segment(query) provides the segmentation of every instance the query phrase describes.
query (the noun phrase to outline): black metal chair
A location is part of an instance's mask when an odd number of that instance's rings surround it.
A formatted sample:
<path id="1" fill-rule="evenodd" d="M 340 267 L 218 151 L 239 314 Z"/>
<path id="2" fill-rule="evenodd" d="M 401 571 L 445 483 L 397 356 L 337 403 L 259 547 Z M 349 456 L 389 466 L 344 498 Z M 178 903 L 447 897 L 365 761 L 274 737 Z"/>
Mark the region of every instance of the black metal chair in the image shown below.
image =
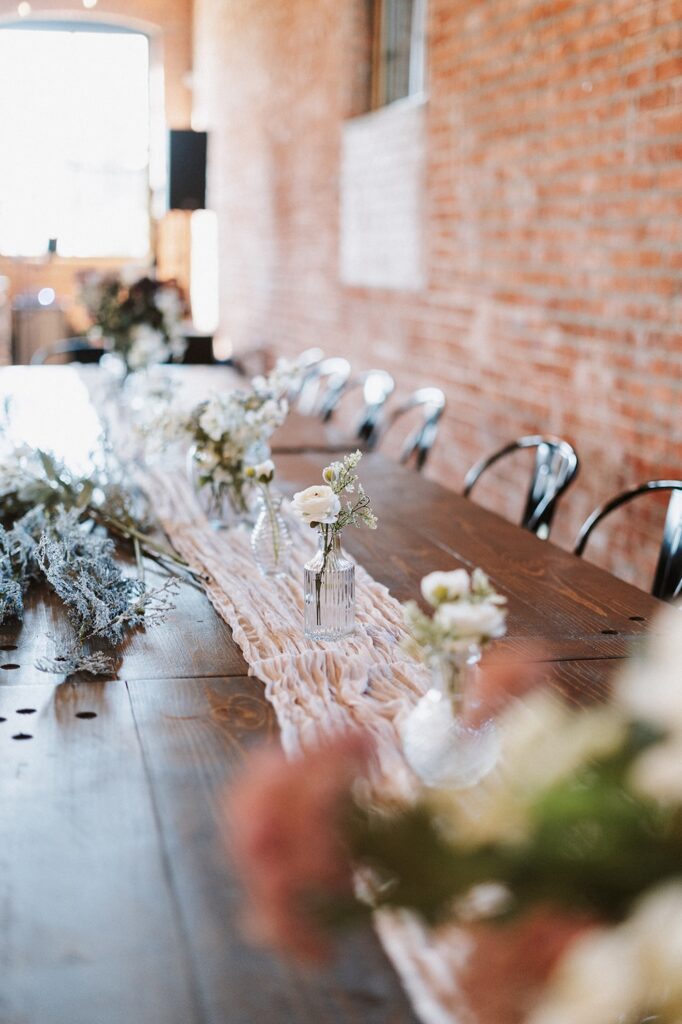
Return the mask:
<path id="1" fill-rule="evenodd" d="M 387 371 L 374 369 L 364 372 L 346 381 L 341 380 L 334 386 L 329 387 L 321 403 L 320 414 L 323 422 L 328 422 L 335 413 L 340 402 L 348 393 L 358 388 L 362 388 L 363 406 L 354 433 L 357 438 L 365 441 L 369 439 L 376 428 L 383 409 L 386 402 L 395 389 L 394 379 Z"/>
<path id="2" fill-rule="evenodd" d="M 351 365 L 344 357 L 328 357 L 312 365 L 304 377 L 296 402 L 297 410 L 304 415 L 319 416 L 326 400 L 327 396 L 346 384 L 351 374 Z"/>
<path id="3" fill-rule="evenodd" d="M 502 458 L 518 450 L 533 448 L 537 449 L 534 469 L 521 522 L 522 527 L 533 532 L 542 539 L 546 539 L 549 535 L 554 514 L 559 500 L 575 478 L 579 469 L 579 461 L 576 452 L 568 442 L 553 436 L 532 435 L 523 437 L 505 446 L 497 452 L 478 461 L 466 474 L 463 494 L 468 497 L 481 475 L 492 465 Z"/>
<path id="4" fill-rule="evenodd" d="M 594 510 L 581 527 L 574 548 L 574 554 L 582 555 L 593 530 L 602 519 L 619 507 L 644 494 L 657 491 L 672 491 L 667 509 L 660 551 L 651 592 L 653 596 L 669 601 L 682 596 L 682 480 L 654 480 L 626 490 L 616 496 Z"/>
<path id="5" fill-rule="evenodd" d="M 95 347 L 84 337 L 72 337 L 57 342 L 39 349 L 31 356 L 31 365 L 43 365 L 54 361 L 63 362 L 98 363 L 104 353 L 102 348 Z"/>
<path id="6" fill-rule="evenodd" d="M 316 368 L 325 357 L 323 350 L 318 347 L 313 347 L 305 350 L 294 359 L 300 370 L 290 387 L 287 395 L 289 403 L 292 404 L 297 400 L 307 382 L 313 380 L 316 375 Z"/>
<path id="7" fill-rule="evenodd" d="M 373 449 L 383 442 L 385 435 L 401 417 L 415 409 L 421 409 L 423 413 L 421 421 L 409 435 L 404 443 L 399 459 L 401 464 L 406 464 L 414 457 L 416 471 L 421 471 L 426 462 L 437 436 L 439 422 L 446 407 L 446 399 L 442 390 L 435 387 L 425 387 L 418 389 L 401 404 L 394 409 L 383 419 L 376 423 L 367 440 L 367 448 Z"/>

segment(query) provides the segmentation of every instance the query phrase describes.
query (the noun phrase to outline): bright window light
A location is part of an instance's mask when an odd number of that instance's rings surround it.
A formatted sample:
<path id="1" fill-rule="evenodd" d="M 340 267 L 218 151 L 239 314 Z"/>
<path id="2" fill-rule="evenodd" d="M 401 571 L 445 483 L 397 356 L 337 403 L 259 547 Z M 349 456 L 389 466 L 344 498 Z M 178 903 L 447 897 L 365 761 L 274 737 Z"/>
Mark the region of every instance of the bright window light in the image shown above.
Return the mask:
<path id="1" fill-rule="evenodd" d="M 197 210 L 191 214 L 191 271 L 190 294 L 194 326 L 199 333 L 214 334 L 218 326 L 218 242 L 217 219 L 215 211 Z"/>
<path id="2" fill-rule="evenodd" d="M 29 257 L 46 253 L 50 238 L 57 238 L 57 253 L 69 257 L 147 257 L 150 246 L 149 179 L 150 110 L 149 105 L 149 50 L 147 36 L 130 32 L 22 26 L 0 29 L 0 136 L 3 154 L 0 164 L 0 254 Z"/>

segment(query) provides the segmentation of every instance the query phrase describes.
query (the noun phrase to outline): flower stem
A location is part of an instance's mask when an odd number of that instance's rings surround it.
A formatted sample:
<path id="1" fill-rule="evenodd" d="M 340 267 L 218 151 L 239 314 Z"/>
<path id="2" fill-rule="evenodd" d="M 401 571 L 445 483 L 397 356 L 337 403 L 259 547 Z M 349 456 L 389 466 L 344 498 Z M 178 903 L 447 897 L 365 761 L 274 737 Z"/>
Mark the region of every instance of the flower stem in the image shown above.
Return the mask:
<path id="1" fill-rule="evenodd" d="M 168 547 L 155 541 L 147 535 L 143 533 L 131 524 L 122 521 L 99 509 L 91 508 L 90 511 L 93 518 L 100 522 L 109 529 L 125 539 L 140 542 L 141 550 L 147 553 L 151 552 L 159 556 L 164 561 L 171 563 L 176 569 L 181 569 L 198 579 L 206 579 L 203 575 L 192 568 L 187 562 L 180 558 Z"/>
<path id="2" fill-rule="evenodd" d="M 273 549 L 275 566 L 279 566 L 279 553 L 280 541 L 279 526 L 272 502 L 268 484 L 261 484 L 264 500 L 270 521 L 272 536 Z"/>

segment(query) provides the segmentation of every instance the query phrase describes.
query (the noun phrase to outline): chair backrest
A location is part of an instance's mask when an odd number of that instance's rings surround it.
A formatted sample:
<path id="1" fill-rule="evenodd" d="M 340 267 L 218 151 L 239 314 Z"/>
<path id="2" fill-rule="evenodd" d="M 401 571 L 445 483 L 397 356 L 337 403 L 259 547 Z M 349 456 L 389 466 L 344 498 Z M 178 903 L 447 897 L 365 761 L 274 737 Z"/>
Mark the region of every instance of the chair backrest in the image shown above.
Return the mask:
<path id="1" fill-rule="evenodd" d="M 336 387 L 329 387 L 320 408 L 320 415 L 325 422 L 331 419 L 343 397 L 351 391 L 362 388 L 363 406 L 354 434 L 361 440 L 368 440 L 377 426 L 382 409 L 395 388 L 394 378 L 386 371 L 374 369 L 362 373 L 345 381 L 339 381 Z"/>
<path id="2" fill-rule="evenodd" d="M 424 387 L 416 390 L 402 403 L 393 409 L 383 421 L 376 423 L 368 439 L 368 448 L 375 448 L 384 438 L 388 430 L 404 415 L 415 409 L 422 410 L 422 417 L 416 428 L 409 434 L 403 446 L 399 460 L 403 464 L 407 464 L 413 456 L 417 472 L 422 469 L 429 455 L 437 436 L 439 422 L 446 407 L 446 399 L 442 390 L 436 387 Z"/>
<path id="3" fill-rule="evenodd" d="M 521 522 L 522 527 L 533 532 L 542 539 L 546 539 L 549 535 L 553 518 L 559 499 L 576 477 L 579 467 L 579 461 L 576 452 L 568 442 L 553 436 L 530 435 L 517 439 L 491 455 L 479 460 L 466 474 L 463 494 L 468 496 L 481 475 L 498 460 L 521 449 L 536 448 L 535 462 Z"/>
<path id="4" fill-rule="evenodd" d="M 59 341 L 39 349 L 34 353 L 31 359 L 31 365 L 40 365 L 51 362 L 56 359 L 68 362 L 97 363 L 103 354 L 103 350 L 92 345 L 87 339 L 80 337 L 74 337 Z"/>
<path id="5" fill-rule="evenodd" d="M 294 358 L 300 370 L 289 389 L 287 396 L 290 404 L 294 403 L 303 389 L 307 381 L 312 380 L 316 377 L 316 368 L 325 357 L 323 350 L 317 347 L 312 347 L 305 350 Z"/>
<path id="6" fill-rule="evenodd" d="M 582 555 L 592 531 L 603 518 L 616 509 L 637 497 L 655 491 L 672 491 L 666 514 L 660 550 L 651 592 L 654 596 L 664 600 L 672 600 L 682 595 L 682 480 L 654 480 L 626 490 L 616 496 L 594 510 L 581 527 L 574 548 L 574 554 Z"/>
<path id="7" fill-rule="evenodd" d="M 296 402 L 299 412 L 305 415 L 321 415 L 327 396 L 339 388 L 343 388 L 351 376 L 351 365 L 344 357 L 328 357 L 311 366 L 309 371 L 305 375 Z"/>

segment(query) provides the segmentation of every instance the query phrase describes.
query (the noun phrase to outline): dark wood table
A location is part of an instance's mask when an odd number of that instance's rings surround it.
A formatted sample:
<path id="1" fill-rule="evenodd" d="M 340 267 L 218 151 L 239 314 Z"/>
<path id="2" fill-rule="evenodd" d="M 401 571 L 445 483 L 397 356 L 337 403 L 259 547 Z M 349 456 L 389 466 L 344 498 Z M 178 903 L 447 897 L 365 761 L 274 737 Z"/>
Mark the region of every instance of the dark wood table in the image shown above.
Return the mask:
<path id="1" fill-rule="evenodd" d="M 184 585 L 169 621 L 129 640 L 117 680 L 61 682 L 34 670 L 35 658 L 49 649 L 46 632 L 58 634 L 63 625 L 51 595 L 38 591 L 28 600 L 24 624 L 0 628 L 0 967 L 0 1021 L 5 1024 L 321 1024 L 405 1024 L 416 1019 L 374 935 L 366 929 L 341 942 L 338 963 L 314 976 L 288 966 L 244 944 L 238 925 L 239 894 L 223 851 L 220 835 L 223 792 L 251 746 L 277 733 L 276 724 L 259 682 L 247 676 L 247 666 L 228 629 L 196 587 Z M 375 454 L 363 463 L 363 477 L 382 521 L 378 532 L 348 531 L 347 548 L 400 599 L 417 596 L 419 579 L 429 570 L 480 565 L 509 598 L 509 633 L 503 644 L 516 651 L 539 639 L 557 687 L 577 700 L 601 696 L 614 667 L 640 637 L 660 605 L 653 598 Z M 279 477 L 289 492 L 317 480 L 327 457 L 316 453 L 279 456 Z M 61 435 L 81 429 L 84 412 L 70 408 L 70 424 L 60 423 Z"/>

